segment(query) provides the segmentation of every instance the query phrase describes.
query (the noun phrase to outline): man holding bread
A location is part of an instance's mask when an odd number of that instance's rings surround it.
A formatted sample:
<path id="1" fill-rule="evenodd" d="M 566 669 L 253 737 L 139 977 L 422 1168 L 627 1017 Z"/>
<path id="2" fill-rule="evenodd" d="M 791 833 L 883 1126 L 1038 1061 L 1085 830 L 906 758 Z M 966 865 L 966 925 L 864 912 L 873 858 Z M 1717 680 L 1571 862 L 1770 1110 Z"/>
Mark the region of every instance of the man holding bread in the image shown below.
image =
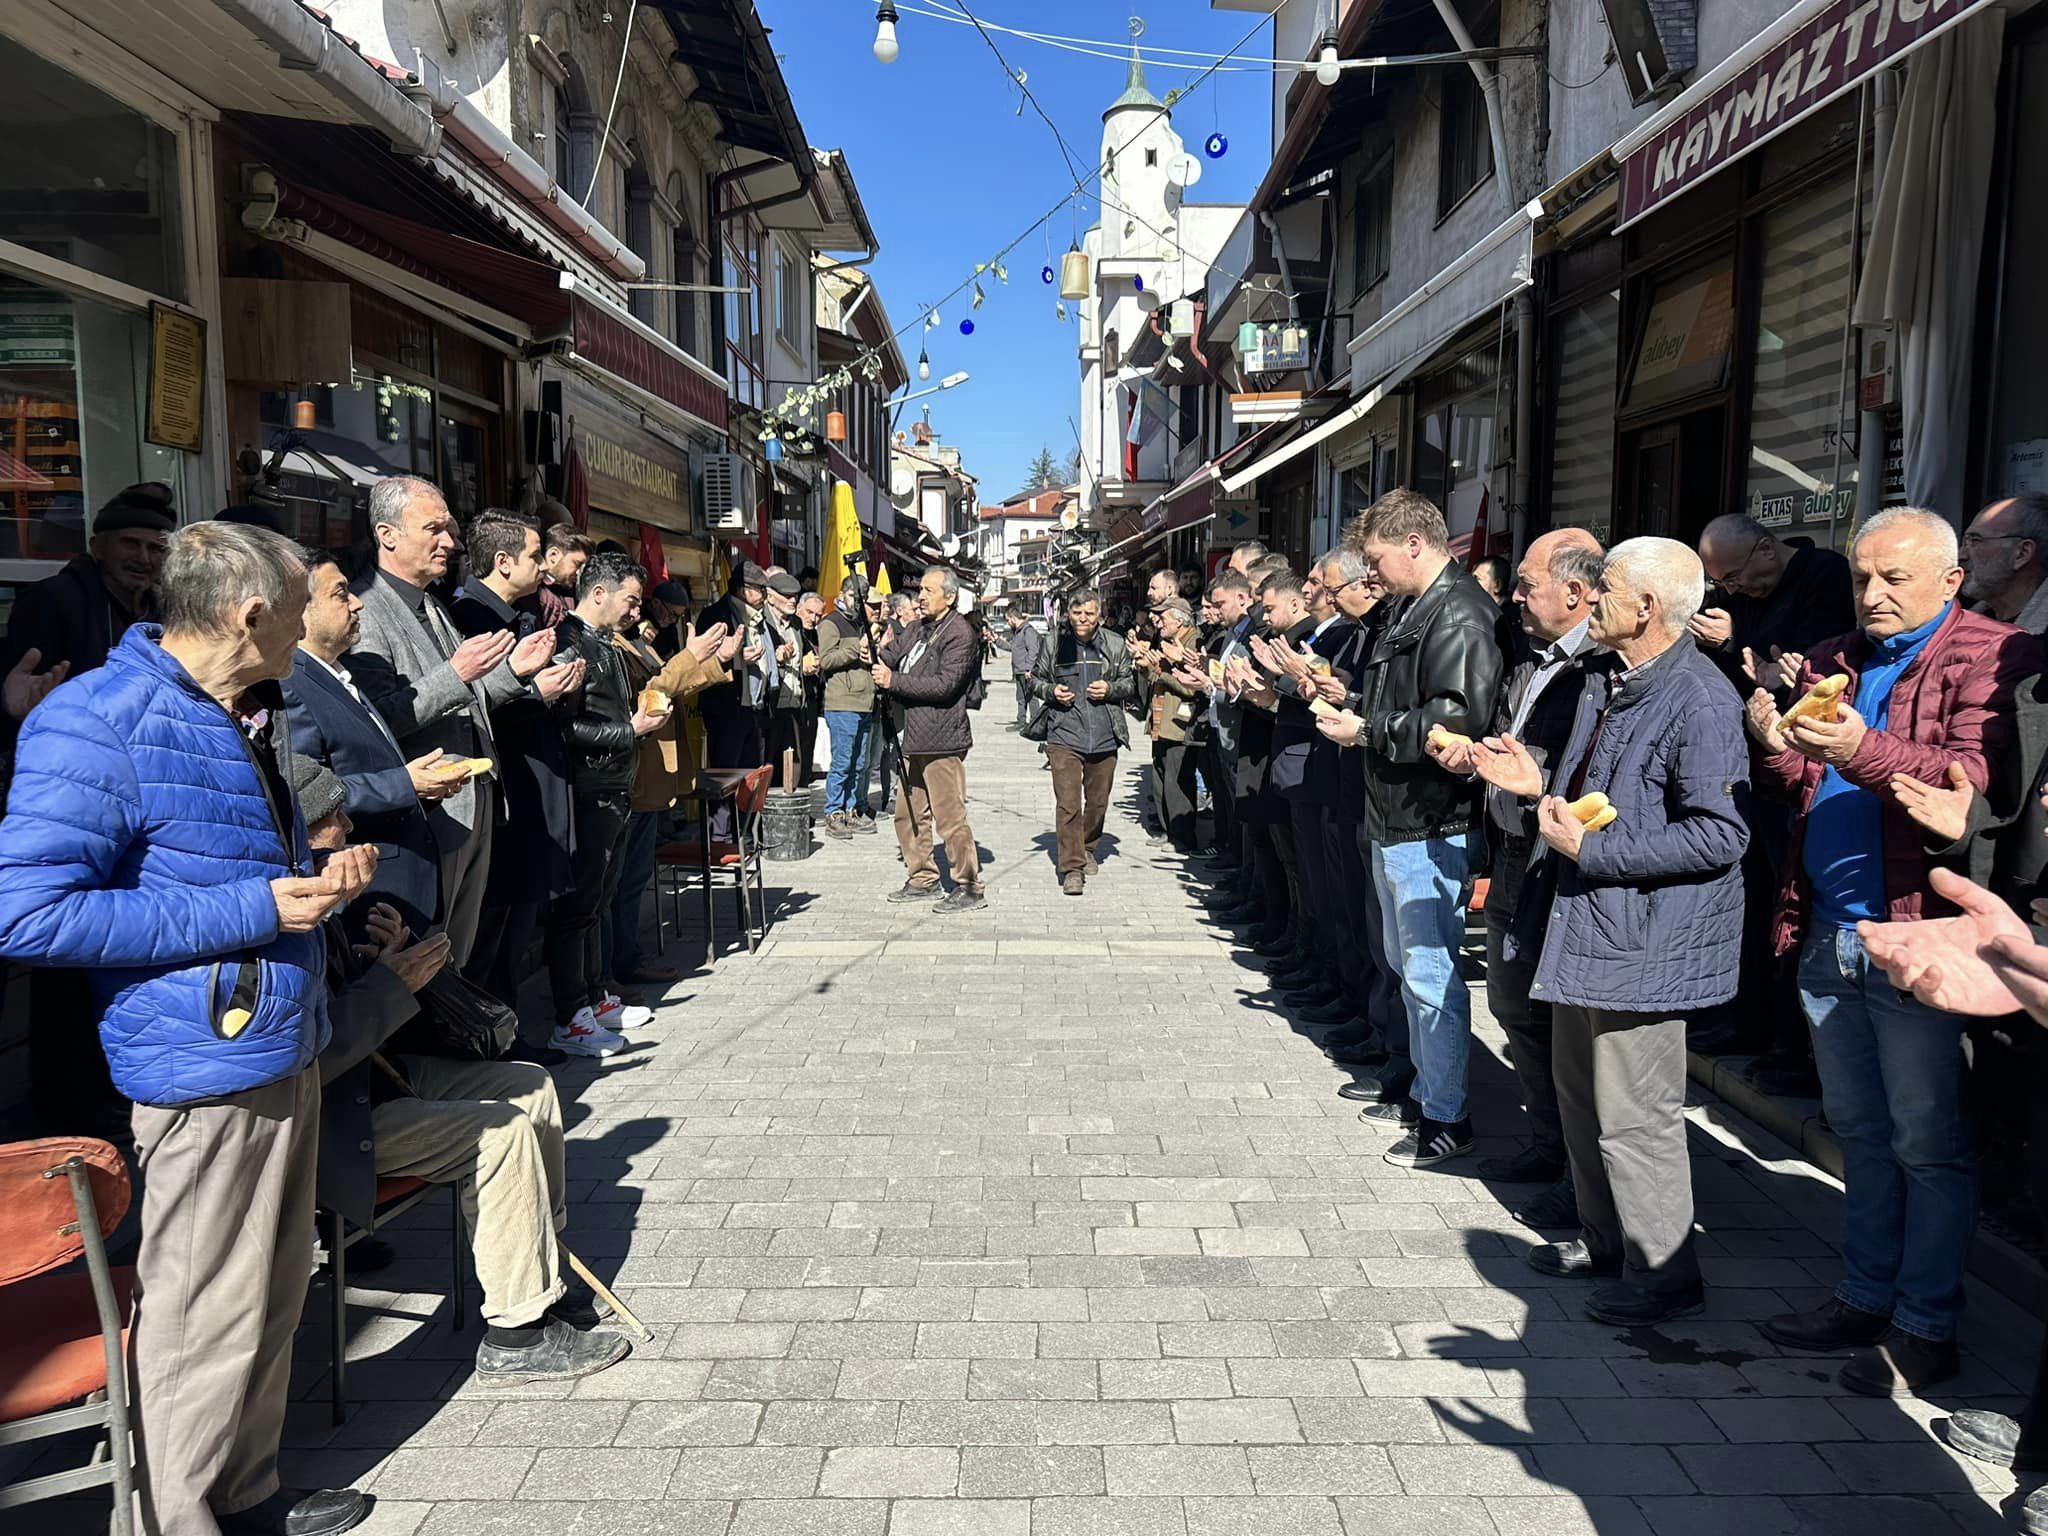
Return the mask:
<path id="1" fill-rule="evenodd" d="M 1547 773 L 1511 738 L 1491 738 L 1481 752 L 1489 782 L 1535 804 L 1536 831 L 1548 850 L 1531 869 L 1517 899 L 1516 941 L 1540 953 L 1529 997 L 1550 1007 L 1556 1095 L 1581 1227 L 1579 1238 L 1535 1248 L 1528 1262 L 1545 1275 L 1609 1281 L 1589 1293 L 1584 1310 L 1598 1322 L 1644 1327 L 1701 1310 L 1704 1295 L 1693 1235 L 1693 1206 L 1685 1122 L 1686 1014 L 1726 1000 L 1734 992 L 1743 900 L 1740 860 L 1749 835 L 1736 800 L 1746 790 L 1747 762 L 1735 689 L 1686 632 L 1707 585 L 1698 556 L 1675 540 L 1637 537 L 1615 546 L 1602 568 L 1587 635 L 1606 654 L 1584 664 L 1572 726 Z"/>
<path id="2" fill-rule="evenodd" d="M 1963 577 L 1955 528 L 1937 513 L 1898 507 L 1865 522 L 1850 553 L 1858 629 L 1810 648 L 1796 683 L 1805 696 L 1782 713 L 1761 688 L 1749 700 L 1748 723 L 1762 749 L 1759 782 L 1793 801 L 1797 816 L 1773 928 L 1778 953 L 1798 952 L 1799 992 L 1811 1030 L 1827 1115 L 1842 1144 L 1845 1180 L 1841 1281 L 1826 1307 L 1765 1321 L 1765 1334 L 1783 1347 L 1828 1352 L 1862 1346 L 1841 1371 L 1842 1386 L 1879 1397 L 1917 1392 L 1954 1374 L 1964 1265 L 1977 1210 L 1973 1157 L 1961 1103 L 1962 1021 L 1899 992 L 1865 950 L 1857 924 L 1918 921 L 1950 910 L 1930 886 L 1931 855 L 1902 798 L 1902 780 L 1941 786 L 1957 768 L 1980 795 L 2013 766 L 2013 690 L 2040 667 L 2034 637 L 1956 602 Z"/>
<path id="3" fill-rule="evenodd" d="M 652 689 L 644 700 L 636 691 L 614 641 L 615 631 L 636 625 L 645 584 L 644 570 L 624 554 L 602 551 L 592 556 L 579 575 L 577 605 L 556 630 L 564 651 L 585 664 L 584 686 L 560 707 L 573 784 L 575 842 L 572 886 L 552 908 L 545 943 L 557 1024 L 553 1047 L 575 1055 L 607 1057 L 622 1049 L 626 1009 L 608 995 L 604 985 L 604 915 L 616 894 L 639 760 L 639 743 L 669 721 L 673 705 Z"/>

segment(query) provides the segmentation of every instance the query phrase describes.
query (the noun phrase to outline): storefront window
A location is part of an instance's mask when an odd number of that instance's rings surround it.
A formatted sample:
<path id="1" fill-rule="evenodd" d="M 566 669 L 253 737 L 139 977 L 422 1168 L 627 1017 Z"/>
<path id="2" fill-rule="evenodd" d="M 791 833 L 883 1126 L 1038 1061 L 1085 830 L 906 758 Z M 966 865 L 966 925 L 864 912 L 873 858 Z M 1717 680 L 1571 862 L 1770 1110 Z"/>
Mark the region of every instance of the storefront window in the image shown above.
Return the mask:
<path id="1" fill-rule="evenodd" d="M 150 326 L 147 316 L 0 276 L 0 559 L 66 559 L 86 548 L 90 512 L 126 486 L 145 480 L 164 481 L 181 490 L 183 454 L 143 442 L 140 426 L 148 379 Z"/>
<path id="2" fill-rule="evenodd" d="M 1733 336 L 1733 259 L 1725 257 L 1711 265 L 1659 280 L 1633 359 L 1625 408 L 1630 414 L 1652 409 L 1693 396 L 1717 391 L 1726 387 Z"/>
<path id="3" fill-rule="evenodd" d="M 1556 375 L 1554 396 L 1555 432 L 1550 474 L 1550 527 L 1578 526 L 1587 528 L 1604 544 L 1609 540 L 1613 495 L 1614 413 L 1621 306 L 1619 293 L 1609 291 L 1561 312 L 1552 327 Z"/>
<path id="4" fill-rule="evenodd" d="M 182 201 L 176 136 L 4 36 L 0 36 L 0 100 L 5 100 L 10 153 L 0 158 L 0 238 L 87 270 L 180 301 L 188 298 L 180 216 Z"/>
<path id="5" fill-rule="evenodd" d="M 1854 252 L 1843 234 L 1854 218 L 1852 182 L 1846 177 L 1780 207 L 1765 218 L 1761 248 L 1761 290 L 1747 480 L 1746 509 L 1767 527 L 1826 533 L 1831 523 L 1854 514 L 1857 459 L 1855 447 L 1840 440 L 1845 412 L 1854 409 L 1843 401 L 1845 323 L 1852 293 Z"/>
<path id="6" fill-rule="evenodd" d="M 2036 193 L 2048 179 L 2048 35 L 2036 33 L 2008 57 L 2007 67 L 2019 76 L 2010 98 L 2015 107 L 2002 126 L 2013 162 L 2008 176 L 2003 279 L 1999 295 L 1997 383 L 1992 393 L 1987 484 L 1995 493 L 2048 492 L 2048 373 L 2040 365 L 2040 339 L 2048 333 L 2048 289 L 2035 279 L 2034 265 L 2048 238 L 2048 201 Z"/>

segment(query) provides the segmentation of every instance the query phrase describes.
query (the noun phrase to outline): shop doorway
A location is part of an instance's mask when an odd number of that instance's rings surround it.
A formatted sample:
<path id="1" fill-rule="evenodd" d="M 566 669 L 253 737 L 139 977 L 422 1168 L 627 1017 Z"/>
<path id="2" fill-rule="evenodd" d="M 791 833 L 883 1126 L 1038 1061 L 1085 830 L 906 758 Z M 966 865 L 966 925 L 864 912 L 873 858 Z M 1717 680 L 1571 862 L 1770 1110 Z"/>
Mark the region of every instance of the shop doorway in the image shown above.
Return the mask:
<path id="1" fill-rule="evenodd" d="M 1663 536 L 1694 546 L 1706 524 L 1725 509 L 1725 407 L 1716 406 L 1622 434 L 1619 475 L 1622 501 L 1616 520 L 1615 539 L 1643 535 Z"/>

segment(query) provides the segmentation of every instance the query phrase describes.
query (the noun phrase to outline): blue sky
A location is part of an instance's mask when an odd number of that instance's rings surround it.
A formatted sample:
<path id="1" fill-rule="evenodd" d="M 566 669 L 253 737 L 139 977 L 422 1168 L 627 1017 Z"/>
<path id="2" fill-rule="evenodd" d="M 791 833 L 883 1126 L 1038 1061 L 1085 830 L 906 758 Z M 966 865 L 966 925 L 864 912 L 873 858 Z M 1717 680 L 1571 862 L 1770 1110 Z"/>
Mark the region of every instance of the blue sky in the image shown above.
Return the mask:
<path id="1" fill-rule="evenodd" d="M 757 0 L 811 143 L 845 150 L 883 249 L 874 266 L 884 301 L 914 365 L 920 305 L 945 295 L 1065 194 L 1072 182 L 1051 131 L 1028 106 L 1017 116 L 1019 95 L 976 30 L 905 11 L 899 24 L 900 58 L 888 67 L 872 58 L 875 0 Z M 1096 205 L 1079 199 L 1009 256 L 1009 286 L 982 279 L 988 297 L 971 338 L 958 333 L 965 297 L 946 306 L 943 325 L 923 334 L 935 379 L 966 369 L 972 381 L 931 401 L 933 422 L 945 441 L 958 445 L 989 501 L 1017 489 L 1041 443 L 1062 459 L 1071 452 L 1078 393 L 1077 329 L 1055 319 L 1056 290 L 1042 284 L 1039 269 L 1096 219 Z M 1191 200 L 1207 203 L 1244 202 L 1271 158 L 1267 76 L 1217 73 L 1175 108 L 1175 125 L 1195 153 L 1213 127 L 1228 135 L 1229 152 L 1206 166 Z M 1099 153 L 1102 111 L 1123 89 L 1126 65 L 995 33 L 998 44 L 1090 169 Z M 1250 13 L 1212 11 L 1205 0 L 1151 0 L 1145 44 L 1223 54 L 1261 22 L 1245 53 L 1270 57 L 1271 24 Z M 1100 0 L 965 0 L 982 20 L 1085 38 L 1127 39 L 1127 8 Z M 1191 78 L 1186 72 L 1152 67 L 1148 78 L 1156 95 Z"/>

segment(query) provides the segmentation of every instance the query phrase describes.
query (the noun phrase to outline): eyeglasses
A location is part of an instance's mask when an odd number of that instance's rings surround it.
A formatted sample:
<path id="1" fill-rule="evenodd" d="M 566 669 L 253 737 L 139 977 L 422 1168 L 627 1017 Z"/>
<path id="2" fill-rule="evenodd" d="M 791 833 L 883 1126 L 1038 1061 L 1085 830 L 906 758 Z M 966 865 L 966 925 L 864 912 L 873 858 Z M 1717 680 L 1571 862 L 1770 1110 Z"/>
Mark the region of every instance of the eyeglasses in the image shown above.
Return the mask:
<path id="1" fill-rule="evenodd" d="M 1963 533 L 1961 542 L 1964 547 L 1973 548 L 1986 543 L 2012 541 L 2028 537 L 2021 535 L 1987 535 L 1971 531 Z"/>
<path id="2" fill-rule="evenodd" d="M 1743 560 L 1725 574 L 1719 575 L 1708 573 L 1709 582 L 1718 587 L 1729 588 L 1743 576 L 1765 546 L 1771 542 L 1771 536 L 1766 534 L 1755 543 Z"/>

